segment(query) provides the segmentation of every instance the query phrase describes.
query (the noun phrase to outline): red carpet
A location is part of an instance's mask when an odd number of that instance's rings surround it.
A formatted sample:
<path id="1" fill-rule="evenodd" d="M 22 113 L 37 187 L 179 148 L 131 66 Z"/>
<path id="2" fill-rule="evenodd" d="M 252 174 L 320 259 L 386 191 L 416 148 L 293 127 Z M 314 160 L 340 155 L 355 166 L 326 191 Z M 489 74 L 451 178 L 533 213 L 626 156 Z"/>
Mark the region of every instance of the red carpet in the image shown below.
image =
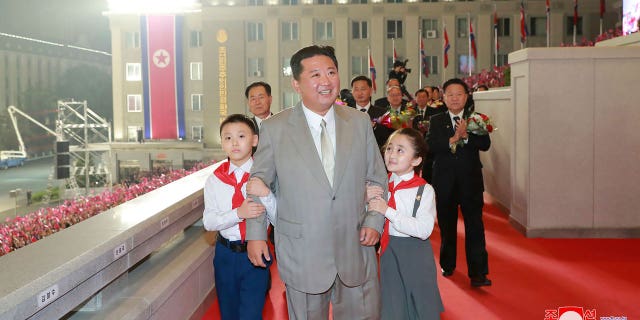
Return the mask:
<path id="1" fill-rule="evenodd" d="M 445 278 L 438 274 L 439 286 L 445 307 L 442 319 L 447 320 L 470 319 L 516 319 L 549 320 L 559 319 L 558 308 L 566 306 L 580 306 L 585 314 L 584 320 L 599 320 L 603 317 L 625 317 L 629 319 L 640 319 L 640 239 L 527 239 L 511 227 L 505 214 L 492 205 L 485 205 L 485 223 L 490 272 L 489 277 L 493 282 L 492 286 L 479 289 L 471 287 L 467 278 L 464 254 L 463 227 L 460 218 L 458 249 L 458 267 L 452 277 Z M 264 309 L 264 319 L 287 319 L 283 284 L 280 282 L 274 264 L 272 268 L 273 286 Z M 439 231 L 436 227 L 431 238 L 437 260 L 439 244 Z M 218 307 L 216 302 L 207 313 L 205 319 L 219 319 Z"/>

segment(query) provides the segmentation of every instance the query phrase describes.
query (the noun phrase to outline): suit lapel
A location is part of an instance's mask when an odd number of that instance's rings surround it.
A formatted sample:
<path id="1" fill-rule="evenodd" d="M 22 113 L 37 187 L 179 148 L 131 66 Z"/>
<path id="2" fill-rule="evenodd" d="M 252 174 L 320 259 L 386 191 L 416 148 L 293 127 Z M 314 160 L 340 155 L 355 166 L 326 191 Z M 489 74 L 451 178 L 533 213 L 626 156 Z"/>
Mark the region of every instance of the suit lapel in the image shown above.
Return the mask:
<path id="1" fill-rule="evenodd" d="M 311 174 L 323 185 L 325 185 L 331 191 L 331 187 L 323 169 L 322 163 L 312 137 L 304 112 L 300 103 L 298 103 L 291 114 L 289 121 L 291 137 L 290 141 L 297 151 L 299 157 L 303 158 L 303 163 L 306 163 L 310 169 Z"/>
<path id="2" fill-rule="evenodd" d="M 334 191 L 338 189 L 341 179 L 345 174 L 346 167 L 351 156 L 353 137 L 353 135 L 349 125 L 350 117 L 348 113 L 342 108 L 334 106 L 335 113 L 336 137 L 336 163 L 334 171 L 334 183 L 333 181 Z"/>

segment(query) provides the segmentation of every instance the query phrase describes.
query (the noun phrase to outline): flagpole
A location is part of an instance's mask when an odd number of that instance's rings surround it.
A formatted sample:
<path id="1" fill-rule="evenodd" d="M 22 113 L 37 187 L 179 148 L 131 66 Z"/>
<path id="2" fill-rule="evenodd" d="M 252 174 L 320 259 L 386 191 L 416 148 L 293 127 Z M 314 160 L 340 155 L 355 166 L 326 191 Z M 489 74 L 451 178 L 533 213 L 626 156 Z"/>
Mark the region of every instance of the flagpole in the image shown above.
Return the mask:
<path id="1" fill-rule="evenodd" d="M 498 50 L 499 52 L 498 43 L 498 33 L 497 22 L 498 24 L 497 15 L 497 9 L 495 3 L 494 6 L 494 28 L 493 26 L 494 32 L 494 48 L 495 52 L 494 57 L 494 66 L 497 67 L 498 63 Z"/>
<path id="2" fill-rule="evenodd" d="M 468 31 L 468 58 L 467 60 L 468 76 L 471 76 L 471 37 L 470 30 L 471 32 L 470 27 L 469 28 Z M 471 22 L 470 13 L 468 13 L 468 21 L 469 25 L 470 26 L 471 26 Z"/>
<path id="3" fill-rule="evenodd" d="M 549 47 L 550 47 L 550 30 L 551 32 L 550 23 L 550 5 L 549 0 L 546 0 L 546 46 Z"/>
<path id="4" fill-rule="evenodd" d="M 420 65 L 419 82 L 419 88 L 422 89 L 422 76 L 424 68 L 424 62 L 422 58 L 422 50 L 421 46 L 422 42 L 422 29 L 419 29 L 418 54 L 418 61 L 420 61 Z"/>
<path id="5" fill-rule="evenodd" d="M 367 65 L 369 66 L 368 71 L 368 78 L 371 79 L 371 75 L 370 60 L 371 59 L 370 46 L 368 46 L 367 51 Z"/>
<path id="6" fill-rule="evenodd" d="M 395 42 L 395 38 L 392 38 L 392 56 L 394 61 L 392 62 L 395 63 L 396 57 Z"/>
<path id="7" fill-rule="evenodd" d="M 575 46 L 577 42 L 576 43 L 577 31 L 577 20 L 578 16 L 577 15 L 577 0 L 574 0 L 574 10 L 573 29 L 573 45 Z"/>

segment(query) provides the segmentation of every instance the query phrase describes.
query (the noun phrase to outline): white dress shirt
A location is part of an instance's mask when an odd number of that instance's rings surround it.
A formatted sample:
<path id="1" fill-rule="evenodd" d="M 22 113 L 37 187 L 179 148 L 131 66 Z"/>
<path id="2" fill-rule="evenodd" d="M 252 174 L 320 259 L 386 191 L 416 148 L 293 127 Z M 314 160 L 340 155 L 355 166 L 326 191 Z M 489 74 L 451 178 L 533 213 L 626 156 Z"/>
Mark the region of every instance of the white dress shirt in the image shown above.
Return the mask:
<path id="1" fill-rule="evenodd" d="M 232 209 L 232 199 L 235 192 L 234 187 L 221 181 L 212 172 L 205 182 L 204 195 L 205 208 L 203 214 L 203 223 L 206 230 L 211 231 L 219 231 L 222 236 L 231 241 L 241 240 L 239 223 L 245 219 L 238 218 L 237 209 Z M 276 213 L 276 199 L 272 192 L 267 197 L 260 197 L 261 202 L 265 206 L 268 218 L 271 223 L 275 225 Z M 249 160 L 239 167 L 235 166 L 232 162 L 229 166 L 229 173 L 234 173 L 238 182 L 241 180 L 244 173 L 249 173 L 254 160 L 250 158 Z M 246 182 L 241 189 L 243 195 L 246 199 Z M 223 160 L 218 163 L 214 170 L 223 163 L 229 160 Z"/>
<path id="2" fill-rule="evenodd" d="M 357 105 L 356 103 L 356 109 L 362 112 L 362 108 L 363 110 L 364 108 L 367 113 L 369 109 L 371 106 L 371 105 L 370 101 L 367 105 L 363 106 Z"/>
<path id="3" fill-rule="evenodd" d="M 421 197 L 421 201 L 415 217 L 412 216 L 417 193 L 419 187 L 408 188 L 395 191 L 394 196 L 396 205 L 396 209 L 389 207 L 386 211 L 385 216 L 389 221 L 389 235 L 400 237 L 415 237 L 424 240 L 428 238 L 432 232 L 434 226 L 436 214 L 435 195 L 432 185 L 426 184 Z M 393 172 L 390 178 L 394 186 L 398 185 L 400 182 L 412 179 L 415 173 L 413 171 L 400 177 Z"/>
<path id="4" fill-rule="evenodd" d="M 336 138 L 335 115 L 334 107 L 332 106 L 329 110 L 324 117 L 312 111 L 302 104 L 302 108 L 304 113 L 316 148 L 320 159 L 322 159 L 321 146 L 321 123 L 324 118 L 326 123 L 326 127 L 333 147 L 334 155 L 336 154 Z"/>

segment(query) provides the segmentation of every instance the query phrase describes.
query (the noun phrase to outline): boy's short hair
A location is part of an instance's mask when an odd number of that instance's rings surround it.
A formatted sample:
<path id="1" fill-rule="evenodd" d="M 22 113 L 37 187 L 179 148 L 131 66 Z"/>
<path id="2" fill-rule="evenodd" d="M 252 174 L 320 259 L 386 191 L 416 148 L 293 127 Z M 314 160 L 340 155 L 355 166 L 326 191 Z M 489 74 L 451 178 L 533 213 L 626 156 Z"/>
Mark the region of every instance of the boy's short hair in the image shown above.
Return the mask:
<path id="1" fill-rule="evenodd" d="M 227 116 L 222 122 L 220 126 L 220 134 L 221 134 L 224 127 L 226 125 L 230 123 L 244 123 L 251 129 L 252 133 L 252 134 L 256 135 L 258 134 L 254 123 L 252 119 L 251 119 L 245 115 L 241 114 L 234 114 Z"/>

